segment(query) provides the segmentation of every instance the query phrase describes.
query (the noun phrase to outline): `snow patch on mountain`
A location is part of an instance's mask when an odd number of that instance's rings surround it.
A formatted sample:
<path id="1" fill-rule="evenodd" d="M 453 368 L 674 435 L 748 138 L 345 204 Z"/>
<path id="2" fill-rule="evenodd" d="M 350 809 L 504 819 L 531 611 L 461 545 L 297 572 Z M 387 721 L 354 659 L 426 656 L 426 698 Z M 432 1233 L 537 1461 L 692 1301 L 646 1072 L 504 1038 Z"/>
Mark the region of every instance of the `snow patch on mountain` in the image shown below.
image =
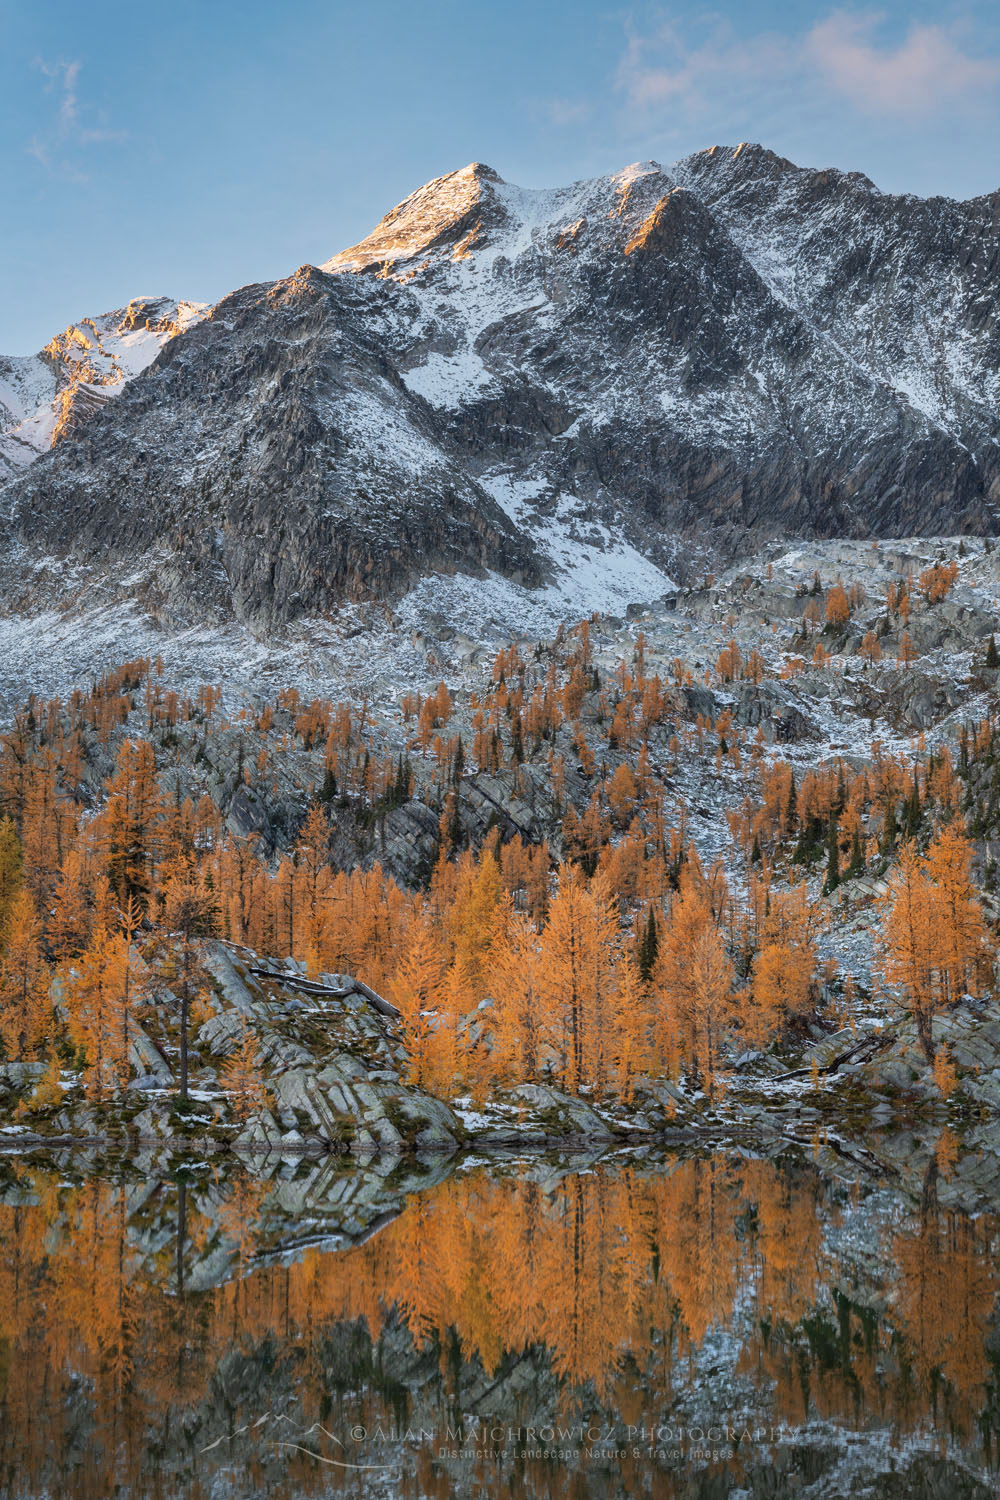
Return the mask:
<path id="1" fill-rule="evenodd" d="M 583 500 L 567 492 L 551 493 L 544 478 L 517 479 L 503 473 L 484 480 L 483 485 L 520 530 L 529 534 L 550 566 L 553 581 L 545 588 L 527 591 L 509 583 L 505 585 L 516 612 L 510 619 L 533 617 L 542 630 L 561 620 L 571 622 L 585 617 L 595 610 L 612 615 L 622 614 L 630 604 L 654 600 L 677 589 L 672 578 L 602 522 L 593 518 Z"/>
<path id="2" fill-rule="evenodd" d="M 446 468 L 446 459 L 436 445 L 418 430 L 401 404 L 397 392 L 384 380 L 376 392 L 360 389 L 344 394 L 329 409 L 330 423 L 338 425 L 365 454 L 365 467 L 377 471 L 385 469 L 417 476 L 430 470 Z"/>
<path id="3" fill-rule="evenodd" d="M 467 348 L 450 355 L 431 353 L 423 364 L 402 373 L 403 380 L 409 390 L 422 397 L 436 408 L 458 410 L 464 401 L 489 389 L 493 379 L 479 355 Z"/>

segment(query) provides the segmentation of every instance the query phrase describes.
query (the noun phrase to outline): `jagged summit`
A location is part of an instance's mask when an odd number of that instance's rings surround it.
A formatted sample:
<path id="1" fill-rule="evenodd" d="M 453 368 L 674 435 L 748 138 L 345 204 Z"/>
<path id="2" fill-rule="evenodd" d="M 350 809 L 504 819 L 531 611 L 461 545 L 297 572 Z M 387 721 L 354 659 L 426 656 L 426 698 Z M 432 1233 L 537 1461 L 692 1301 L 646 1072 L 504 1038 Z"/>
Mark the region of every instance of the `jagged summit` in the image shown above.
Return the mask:
<path id="1" fill-rule="evenodd" d="M 763 145 L 751 142 L 743 142 L 733 146 L 713 145 L 684 158 L 671 169 L 678 179 L 693 185 L 702 184 L 708 192 L 718 192 L 723 185 L 728 186 L 738 183 L 752 189 L 754 185 L 792 186 L 799 185 L 814 190 L 818 187 L 835 187 L 840 184 L 862 189 L 871 194 L 882 195 L 875 183 L 863 173 L 834 167 L 810 168 L 800 166 Z"/>
<path id="2" fill-rule="evenodd" d="M 798 166 L 790 160 L 757 142 L 743 141 L 734 145 L 714 144 L 695 153 L 683 160 L 691 162 L 700 161 L 719 167 L 740 163 L 743 171 L 763 168 L 783 172 L 809 171 Z"/>
<path id="3" fill-rule="evenodd" d="M 578 245 L 581 229 L 588 227 L 590 239 L 601 244 L 627 240 L 655 202 L 676 185 L 657 162 L 645 161 L 631 164 L 615 174 L 580 181 L 559 189 L 526 189 L 504 181 L 494 169 L 476 162 L 426 184 L 390 211 L 366 238 L 323 264 L 328 272 L 375 272 L 382 276 L 410 277 L 448 260 L 459 261 L 483 256 L 515 259 L 536 244 L 543 247 L 554 241 Z"/>
<path id="4" fill-rule="evenodd" d="M 74 430 L 129 381 L 149 366 L 165 343 L 206 316 L 206 305 L 159 296 L 133 297 L 124 307 L 78 321 L 56 336 L 36 356 L 0 357 L 0 479 L 22 468 Z"/>
<path id="5" fill-rule="evenodd" d="M 433 180 L 420 188 L 386 214 L 369 236 L 356 245 L 340 253 L 324 264 L 323 269 L 360 271 L 394 265 L 424 255 L 445 252 L 461 254 L 464 247 L 476 238 L 484 212 L 496 214 L 499 199 L 492 189 L 503 181 L 491 167 L 474 162 L 461 169 Z"/>

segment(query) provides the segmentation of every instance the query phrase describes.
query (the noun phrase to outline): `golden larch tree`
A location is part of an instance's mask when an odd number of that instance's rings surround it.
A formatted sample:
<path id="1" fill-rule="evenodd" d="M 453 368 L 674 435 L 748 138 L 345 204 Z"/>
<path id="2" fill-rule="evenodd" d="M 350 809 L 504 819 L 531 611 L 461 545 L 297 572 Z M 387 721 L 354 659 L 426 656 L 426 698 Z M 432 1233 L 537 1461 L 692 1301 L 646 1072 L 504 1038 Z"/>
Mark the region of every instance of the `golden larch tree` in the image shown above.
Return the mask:
<path id="1" fill-rule="evenodd" d="M 563 1085 L 574 1093 L 584 1082 L 602 1093 L 609 1083 L 610 1057 L 608 1025 L 614 965 L 617 956 L 618 934 L 607 893 L 600 878 L 587 884 L 576 870 L 568 870 L 552 903 L 542 937 L 539 980 L 543 1034 L 557 1051 L 556 1071 Z"/>
<path id="2" fill-rule="evenodd" d="M 7 1057 L 19 1060 L 36 1053 L 48 1039 L 52 1014 L 49 999 L 49 978 L 41 947 L 41 926 L 30 891 L 22 887 L 12 897 L 5 922 L 3 951 L 0 960 L 0 1034 Z"/>
<path id="3" fill-rule="evenodd" d="M 250 1117 L 267 1107 L 270 1099 L 270 1092 L 263 1076 L 259 1043 L 252 1028 L 243 1017 L 241 1029 L 237 1042 L 225 1059 L 219 1071 L 220 1086 L 230 1094 L 233 1117 L 242 1126 Z"/>
<path id="4" fill-rule="evenodd" d="M 937 831 L 923 858 L 910 841 L 903 844 L 883 902 L 886 915 L 881 941 L 885 959 L 885 975 L 890 984 L 898 986 L 905 1004 L 914 1018 L 920 1042 L 929 1063 L 934 1059 L 933 1018 L 967 993 L 979 994 L 991 966 L 985 921 L 971 878 L 971 846 L 961 826 L 954 822 Z"/>

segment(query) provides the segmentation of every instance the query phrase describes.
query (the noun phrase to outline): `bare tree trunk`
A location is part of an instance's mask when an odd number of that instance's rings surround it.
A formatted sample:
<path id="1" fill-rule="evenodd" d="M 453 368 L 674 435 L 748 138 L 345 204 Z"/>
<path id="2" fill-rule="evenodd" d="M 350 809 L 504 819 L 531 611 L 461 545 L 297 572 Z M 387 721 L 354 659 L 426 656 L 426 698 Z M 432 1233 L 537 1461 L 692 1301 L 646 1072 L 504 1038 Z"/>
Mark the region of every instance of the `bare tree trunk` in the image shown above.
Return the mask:
<path id="1" fill-rule="evenodd" d="M 932 1030 L 932 1013 L 923 1006 L 918 1006 L 915 1011 L 915 1015 L 918 1038 L 926 1059 L 928 1063 L 933 1063 L 934 1053 Z"/>

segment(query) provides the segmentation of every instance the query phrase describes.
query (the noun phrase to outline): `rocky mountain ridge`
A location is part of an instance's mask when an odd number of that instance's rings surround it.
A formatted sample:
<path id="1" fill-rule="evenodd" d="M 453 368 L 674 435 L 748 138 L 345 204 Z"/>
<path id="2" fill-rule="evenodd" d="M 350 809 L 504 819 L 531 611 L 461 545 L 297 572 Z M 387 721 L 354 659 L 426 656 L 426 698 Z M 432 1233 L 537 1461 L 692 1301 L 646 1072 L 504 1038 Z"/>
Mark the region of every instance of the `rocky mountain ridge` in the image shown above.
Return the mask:
<path id="1" fill-rule="evenodd" d="M 208 309 L 202 304 L 159 297 L 136 297 L 124 307 L 70 325 L 33 356 L 0 356 L 0 480 L 12 477 L 60 441 L 78 432 L 83 423 L 152 363 L 165 343 L 198 321 Z"/>
<path id="2" fill-rule="evenodd" d="M 995 312 L 1000 194 L 961 203 L 884 195 L 859 174 L 800 169 L 758 146 L 711 149 L 665 170 L 652 162 L 556 191 L 523 191 L 478 163 L 428 184 L 396 208 L 359 245 L 277 282 L 242 288 L 165 346 L 145 372 L 6 491 L 11 528 L 21 546 L 58 562 L 47 587 L 62 604 L 86 575 L 169 623 L 239 619 L 263 632 L 364 599 L 399 601 L 429 577 L 487 578 L 515 599 L 548 593 L 576 615 L 652 597 L 771 536 L 930 534 L 994 530 L 1000 479 L 997 420 L 1000 350 Z"/>

